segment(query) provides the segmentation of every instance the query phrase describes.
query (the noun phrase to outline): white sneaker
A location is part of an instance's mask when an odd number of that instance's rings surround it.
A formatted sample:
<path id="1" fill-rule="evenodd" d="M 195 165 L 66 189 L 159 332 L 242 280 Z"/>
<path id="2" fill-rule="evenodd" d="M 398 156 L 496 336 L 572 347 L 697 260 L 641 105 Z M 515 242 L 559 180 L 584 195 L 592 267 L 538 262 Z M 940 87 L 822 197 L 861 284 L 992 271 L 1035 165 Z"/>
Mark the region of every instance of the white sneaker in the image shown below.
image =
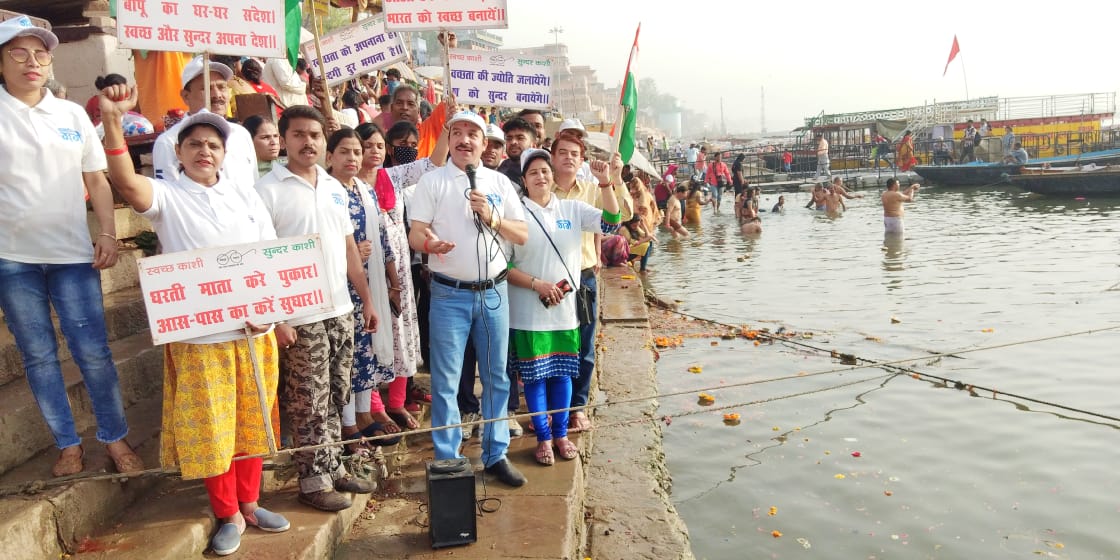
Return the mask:
<path id="1" fill-rule="evenodd" d="M 471 426 L 466 426 L 462 428 L 462 440 L 467 441 L 471 439 L 476 430 L 479 430 L 480 426 L 478 425 Z M 461 423 L 477 422 L 482 419 L 481 414 L 474 412 L 463 414 Z"/>

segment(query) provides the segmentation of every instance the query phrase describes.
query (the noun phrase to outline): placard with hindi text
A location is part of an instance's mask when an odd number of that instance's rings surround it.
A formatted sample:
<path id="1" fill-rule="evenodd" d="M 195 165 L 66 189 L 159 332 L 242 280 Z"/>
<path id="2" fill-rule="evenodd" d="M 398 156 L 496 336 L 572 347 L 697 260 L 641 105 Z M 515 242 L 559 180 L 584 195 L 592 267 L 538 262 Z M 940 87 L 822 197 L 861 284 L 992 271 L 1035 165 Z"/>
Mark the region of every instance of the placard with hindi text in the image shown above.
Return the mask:
<path id="1" fill-rule="evenodd" d="M 119 0 L 117 8 L 117 37 L 122 47 L 140 50 L 173 51 L 193 53 L 204 52 L 215 54 L 280 58 L 285 56 L 285 18 L 283 2 L 264 0 Z"/>
<path id="2" fill-rule="evenodd" d="M 507 0 L 383 0 L 383 7 L 387 28 L 396 31 L 407 31 L 471 29 L 503 29 L 508 28 Z"/>
<path id="3" fill-rule="evenodd" d="M 308 316 L 332 309 L 334 305 L 319 234 L 306 236 L 164 254 L 138 260 L 141 288 L 154 344 L 158 345 L 242 329 L 247 321 L 260 325 Z"/>
<path id="4" fill-rule="evenodd" d="M 459 103 L 470 105 L 481 105 L 520 108 L 548 109 L 554 106 L 551 89 L 552 71 L 552 59 L 548 57 L 528 56 L 512 51 L 485 51 L 454 49 L 449 52 L 451 71 L 451 89 Z"/>
<path id="5" fill-rule="evenodd" d="M 320 39 L 320 45 L 328 84 L 332 86 L 361 75 L 367 74 L 389 65 L 406 57 L 405 46 L 399 34 L 385 29 L 385 20 L 383 14 L 358 21 L 345 27 L 334 30 Z M 301 44 L 301 50 L 314 76 L 319 76 L 319 63 L 313 40 Z"/>

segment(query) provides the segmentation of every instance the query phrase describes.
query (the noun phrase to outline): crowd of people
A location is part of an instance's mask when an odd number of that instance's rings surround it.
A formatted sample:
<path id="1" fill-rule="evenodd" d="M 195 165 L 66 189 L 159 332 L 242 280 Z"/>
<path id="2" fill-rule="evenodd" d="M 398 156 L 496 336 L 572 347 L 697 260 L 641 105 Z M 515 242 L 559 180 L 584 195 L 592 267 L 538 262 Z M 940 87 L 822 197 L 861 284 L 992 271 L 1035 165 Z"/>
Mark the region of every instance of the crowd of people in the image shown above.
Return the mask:
<path id="1" fill-rule="evenodd" d="M 50 315 L 53 307 L 92 397 L 99 439 L 122 474 L 140 471 L 144 465 L 129 445 L 117 373 L 107 341 L 99 271 L 117 263 L 113 191 L 153 225 L 164 254 L 318 233 L 334 307 L 284 323 L 260 324 L 165 345 L 160 464 L 204 482 L 218 526 L 210 546 L 219 555 L 234 553 L 247 526 L 278 533 L 291 527 L 287 519 L 258 505 L 262 459 L 276 442 L 307 450 L 295 451 L 300 503 L 331 512 L 351 507 L 350 493 L 374 492 L 376 483 L 349 472 L 344 457 L 398 442 L 401 432 L 419 427 L 419 403 L 430 400 L 432 427 L 457 426 L 431 433 L 437 459 L 455 458 L 480 424 L 484 471 L 506 485 L 522 486 L 528 479 L 506 459 L 507 444 L 525 428 L 508 416 L 519 409 L 519 380 L 529 413 L 573 407 L 573 412 L 532 417 L 540 465 L 574 459 L 578 452 L 567 434 L 592 428 L 586 410 L 595 364 L 597 284 L 605 239 L 626 239 L 624 260 L 648 261 L 660 215 L 644 174 L 630 172 L 619 155 L 593 162 L 581 122 L 566 120 L 552 138 L 545 138 L 545 114 L 526 109 L 499 125 L 447 98 L 422 119 L 419 89 L 388 73 L 383 81 L 360 79 L 367 91 L 385 91 L 381 113 L 362 106 L 368 97 L 343 94 L 341 109 L 312 107 L 313 80 L 296 96 L 289 87 L 265 87 L 273 60 L 191 60 L 180 75 L 184 114 L 157 137 L 152 150 L 153 178 L 137 172 L 125 139 L 127 119 L 144 93 L 123 79 L 107 78 L 87 108 L 100 119 L 100 134 L 83 107 L 57 98 L 45 87 L 58 43 L 56 35 L 21 18 L 0 23 L 0 127 L 4 127 L 0 195 L 10 204 L 0 248 L 0 305 L 24 361 L 28 381 L 60 452 L 51 474 L 69 476 L 83 471 L 83 448 L 67 402 Z M 272 97 L 281 111 L 231 122 L 229 106 L 238 89 Z M 431 373 L 431 393 L 412 385 L 412 377 L 426 363 Z M 86 227 L 86 193 L 98 226 L 91 234 Z M 253 374 L 254 359 L 262 374 L 262 403 Z M 475 372 L 483 385 L 481 397 L 475 395 Z M 49 159 L 52 166 L 19 165 Z"/>

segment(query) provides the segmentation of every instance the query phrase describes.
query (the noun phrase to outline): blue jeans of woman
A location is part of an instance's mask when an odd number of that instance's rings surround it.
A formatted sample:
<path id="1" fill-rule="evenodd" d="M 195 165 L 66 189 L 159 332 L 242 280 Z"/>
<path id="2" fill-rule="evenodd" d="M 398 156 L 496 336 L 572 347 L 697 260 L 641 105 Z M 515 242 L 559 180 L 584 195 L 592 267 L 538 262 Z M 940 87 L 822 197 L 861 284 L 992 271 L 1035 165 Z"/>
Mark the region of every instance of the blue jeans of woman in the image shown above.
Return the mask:
<path id="1" fill-rule="evenodd" d="M 55 332 L 50 314 L 52 304 L 59 318 L 61 329 L 89 393 L 97 424 L 96 438 L 105 444 L 122 440 L 128 432 L 119 386 L 118 374 L 108 346 L 99 272 L 88 263 L 66 264 L 29 264 L 0 259 L 0 304 L 6 324 L 13 335 L 22 358 L 26 376 L 41 412 L 60 449 L 80 444 L 61 369 Z"/>

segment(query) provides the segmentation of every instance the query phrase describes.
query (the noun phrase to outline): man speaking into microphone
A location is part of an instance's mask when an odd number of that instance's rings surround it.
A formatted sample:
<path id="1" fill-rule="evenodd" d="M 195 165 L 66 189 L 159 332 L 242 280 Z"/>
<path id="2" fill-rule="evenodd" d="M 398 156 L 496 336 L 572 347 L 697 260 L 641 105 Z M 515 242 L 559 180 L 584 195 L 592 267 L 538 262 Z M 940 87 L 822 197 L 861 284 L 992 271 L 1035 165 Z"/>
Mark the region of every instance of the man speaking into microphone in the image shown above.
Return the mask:
<path id="1" fill-rule="evenodd" d="M 505 457 L 510 435 L 505 418 L 510 386 L 506 371 L 509 324 L 506 276 L 508 243 L 523 245 L 528 235 L 523 210 L 512 183 L 504 176 L 479 164 L 486 141 L 484 120 L 472 111 L 456 113 L 445 125 L 451 151 L 448 165 L 424 175 L 417 185 L 410 212 L 412 221 L 409 242 L 414 250 L 428 253 L 431 276 L 430 324 L 436 325 L 430 340 L 433 428 L 461 423 L 456 397 L 465 347 L 469 334 L 478 358 L 479 375 L 483 388 L 480 410 L 485 420 L 499 420 L 483 425 L 482 458 L 486 472 L 509 486 L 522 486 L 527 480 Z M 432 431 L 436 460 L 460 458 L 461 428 Z"/>

